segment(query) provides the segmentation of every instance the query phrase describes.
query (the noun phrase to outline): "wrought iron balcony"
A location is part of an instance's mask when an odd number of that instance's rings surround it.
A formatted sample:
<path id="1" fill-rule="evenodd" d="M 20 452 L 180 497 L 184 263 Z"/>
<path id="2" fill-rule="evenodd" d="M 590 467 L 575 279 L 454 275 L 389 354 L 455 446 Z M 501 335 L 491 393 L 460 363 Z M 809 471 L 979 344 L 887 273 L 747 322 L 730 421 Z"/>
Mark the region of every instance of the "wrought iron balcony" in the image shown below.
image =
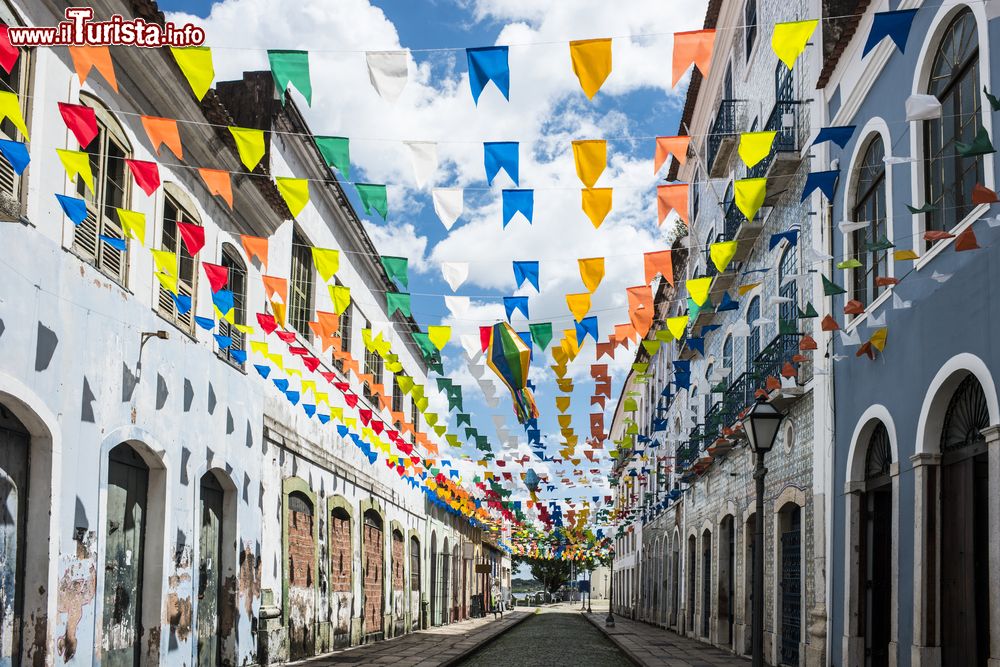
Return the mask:
<path id="1" fill-rule="evenodd" d="M 779 100 L 775 104 L 762 131 L 776 131 L 776 135 L 770 153 L 756 165 L 747 171 L 747 178 L 772 177 L 787 176 L 793 173 L 799 162 L 798 156 L 800 148 L 800 109 L 802 105 L 798 101 L 786 100 Z"/>
<path id="2" fill-rule="evenodd" d="M 710 177 L 717 178 L 723 176 L 727 172 L 737 144 L 740 125 L 740 118 L 744 103 L 740 100 L 729 100 L 721 101 L 707 139 L 707 161 Z"/>
<path id="3" fill-rule="evenodd" d="M 781 371 L 785 363 L 789 362 L 799 351 L 799 343 L 802 334 L 798 333 L 779 334 L 758 354 L 753 363 L 754 369 L 762 381 L 770 376 L 780 377 Z"/>

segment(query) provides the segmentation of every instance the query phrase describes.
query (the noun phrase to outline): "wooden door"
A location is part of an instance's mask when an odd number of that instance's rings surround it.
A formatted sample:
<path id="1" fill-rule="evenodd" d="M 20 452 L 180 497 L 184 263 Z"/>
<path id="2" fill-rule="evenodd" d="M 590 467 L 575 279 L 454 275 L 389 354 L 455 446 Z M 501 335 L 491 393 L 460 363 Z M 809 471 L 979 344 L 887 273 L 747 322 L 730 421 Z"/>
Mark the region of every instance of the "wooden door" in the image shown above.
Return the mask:
<path id="1" fill-rule="evenodd" d="M 864 541 L 866 562 L 864 571 L 867 575 L 865 596 L 866 604 L 863 617 L 866 643 L 866 663 L 871 667 L 889 667 L 889 644 L 891 640 L 892 526 L 892 495 L 888 486 L 866 494 L 867 518 Z"/>
<path id="2" fill-rule="evenodd" d="M 105 526 L 105 577 L 103 593 L 103 640 L 102 665 L 120 667 L 139 664 L 142 629 L 141 621 L 145 523 L 146 519 L 148 468 L 139 455 L 126 443 L 113 448 L 109 456 L 107 495 L 107 516 Z"/>
<path id="3" fill-rule="evenodd" d="M 363 588 L 364 610 L 364 635 L 381 635 L 384 631 L 383 627 L 384 611 L 384 542 L 381 518 L 375 512 L 369 511 L 364 514 L 363 545 L 363 552 L 365 556 Z M 374 640 L 382 637 L 373 637 Z"/>
<path id="4" fill-rule="evenodd" d="M 735 519 L 731 517 L 727 520 L 728 532 L 727 589 L 725 597 L 726 607 L 726 616 L 728 627 L 728 642 L 735 648 L 734 628 L 735 590 Z"/>
<path id="5" fill-rule="evenodd" d="M 799 666 L 799 646 L 801 639 L 802 568 L 801 557 L 801 510 L 797 506 L 788 512 L 787 528 L 781 535 L 781 645 L 780 665 Z"/>
<path id="6" fill-rule="evenodd" d="M 702 538 L 702 608 L 701 631 L 702 637 L 708 637 L 710 633 L 711 597 L 712 584 L 711 541 L 711 533 L 705 532 Z"/>
<path id="7" fill-rule="evenodd" d="M 212 666 L 221 664 L 221 643 L 218 633 L 218 618 L 220 607 L 223 603 L 221 582 L 223 490 L 213 473 L 208 473 L 202 477 L 200 492 L 201 520 L 199 543 L 198 602 L 196 623 L 198 648 L 197 663 L 200 667 Z"/>
<path id="8" fill-rule="evenodd" d="M 0 406 L 0 664 L 16 667 L 20 664 L 20 651 L 22 624 L 25 538 L 26 534 L 26 506 L 28 477 L 30 437 L 19 421 Z"/>

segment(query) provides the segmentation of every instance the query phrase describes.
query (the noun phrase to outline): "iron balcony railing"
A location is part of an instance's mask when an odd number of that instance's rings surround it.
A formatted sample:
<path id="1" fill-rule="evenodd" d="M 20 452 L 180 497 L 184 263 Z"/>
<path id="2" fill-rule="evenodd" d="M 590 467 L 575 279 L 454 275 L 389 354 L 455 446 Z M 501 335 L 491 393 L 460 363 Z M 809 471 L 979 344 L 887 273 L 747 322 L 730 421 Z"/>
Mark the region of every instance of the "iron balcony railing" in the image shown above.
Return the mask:
<path id="1" fill-rule="evenodd" d="M 724 218 L 724 241 L 730 241 L 735 240 L 740 226 L 745 222 L 745 217 L 735 204 L 735 201 L 730 201 L 727 206 Z"/>
<path id="2" fill-rule="evenodd" d="M 780 377 L 781 371 L 785 363 L 790 361 L 792 357 L 798 353 L 801 333 L 787 333 L 776 336 L 757 356 L 754 361 L 755 370 L 762 381 L 770 376 Z"/>
<path id="3" fill-rule="evenodd" d="M 710 169 L 717 155 L 722 142 L 725 137 L 734 135 L 738 132 L 737 125 L 738 100 L 722 100 L 707 139 L 707 161 Z"/>
<path id="4" fill-rule="evenodd" d="M 770 166 L 778 152 L 796 152 L 800 149 L 798 139 L 800 102 L 794 101 L 779 100 L 775 104 L 762 131 L 777 131 L 770 154 L 753 167 L 747 170 L 747 178 L 756 178 L 765 176 Z M 786 118 L 790 120 L 789 125 L 785 123 Z"/>

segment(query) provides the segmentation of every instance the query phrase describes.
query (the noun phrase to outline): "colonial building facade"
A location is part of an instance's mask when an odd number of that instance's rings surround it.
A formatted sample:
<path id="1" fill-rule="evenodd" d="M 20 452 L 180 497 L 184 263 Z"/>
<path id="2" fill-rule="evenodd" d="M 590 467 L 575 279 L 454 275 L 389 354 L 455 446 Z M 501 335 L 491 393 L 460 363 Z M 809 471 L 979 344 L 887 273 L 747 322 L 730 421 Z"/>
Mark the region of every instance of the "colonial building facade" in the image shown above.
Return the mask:
<path id="1" fill-rule="evenodd" d="M 391 344 L 404 374 L 420 385 L 427 380 L 427 362 L 410 335 L 417 323 L 387 310 L 384 292 L 394 289 L 363 226 L 322 158 L 294 101 L 278 102 L 270 72 L 247 74 L 242 80 L 218 84 L 199 104 L 167 49 L 114 49 L 115 83 L 93 71 L 82 84 L 66 49 L 23 49 L 4 86 L 17 93 L 30 136 L 31 165 L 19 176 L 0 160 L 0 187 L 7 221 L 0 223 L 0 485 L 5 512 L 0 524 L 0 664 L 240 664 L 283 662 L 468 617 L 496 580 L 509 589 L 510 559 L 490 533 L 437 504 L 380 458 L 373 464 L 348 436 L 316 418 L 325 400 L 331 409 L 368 410 L 400 428 L 409 442 L 422 445 L 421 412 L 363 340 L 365 329 L 379 331 Z M 360 403 L 350 406 L 340 392 L 309 386 L 288 372 L 292 386 L 279 389 L 247 360 L 248 342 L 265 340 L 255 318 L 271 301 L 260 278 L 264 274 L 288 281 L 286 332 L 338 382 L 350 384 Z M 342 251 L 337 281 L 351 289 L 352 303 L 339 319 L 338 348 L 354 354 L 370 381 L 359 386 L 357 372 L 335 363 L 309 325 L 317 312 L 334 309 L 311 255 L 312 246 Z M 57 102 L 84 105 L 94 111 L 100 132 L 87 147 L 95 187 L 68 179 L 55 150 L 80 148 L 59 114 Z M 9 25 L 54 25 L 62 16 L 63 2 L 0 3 L 0 18 Z M 264 129 L 267 153 L 253 175 L 244 174 L 228 125 Z M 201 264 L 226 266 L 233 315 L 204 330 L 194 316 L 213 319 L 213 293 Z M 310 178 L 311 203 L 293 219 L 269 175 Z M 180 119 L 183 155 L 149 144 L 143 117 Z M 175 253 L 178 290 L 192 305 L 184 310 L 160 284 L 150 249 Z M 95 2 L 96 16 L 127 15 L 163 21 L 153 2 Z M 158 161 L 162 185 L 149 196 L 134 183 L 124 161 Z M 231 204 L 210 191 L 197 166 L 233 172 Z M 145 215 L 145 239 L 127 238 L 115 213 L 116 207 Z M 78 227 L 64 215 L 54 194 L 85 198 L 88 216 Z M 203 229 L 205 246 L 192 257 L 178 232 L 180 222 Z M 272 344 L 273 365 L 300 369 L 301 354 Z M 265 258 L 247 256 L 240 235 L 270 238 Z M 11 140 L 27 139 L 7 120 L 0 129 Z"/>

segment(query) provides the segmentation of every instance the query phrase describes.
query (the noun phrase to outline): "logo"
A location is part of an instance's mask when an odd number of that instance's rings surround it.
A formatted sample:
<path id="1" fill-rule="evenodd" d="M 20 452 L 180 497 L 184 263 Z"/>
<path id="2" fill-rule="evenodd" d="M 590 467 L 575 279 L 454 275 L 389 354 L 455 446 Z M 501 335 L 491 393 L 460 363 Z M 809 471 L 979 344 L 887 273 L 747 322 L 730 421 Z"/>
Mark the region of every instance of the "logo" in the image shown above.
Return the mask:
<path id="1" fill-rule="evenodd" d="M 96 46 L 111 45 L 134 46 L 148 48 L 201 46 L 205 40 L 205 30 L 193 24 L 178 25 L 168 21 L 163 24 L 146 22 L 143 18 L 127 19 L 115 13 L 108 21 L 93 21 L 94 9 L 89 7 L 68 7 L 64 11 L 65 20 L 53 27 L 25 27 L 9 26 L 8 33 L 11 44 L 15 46 Z"/>

